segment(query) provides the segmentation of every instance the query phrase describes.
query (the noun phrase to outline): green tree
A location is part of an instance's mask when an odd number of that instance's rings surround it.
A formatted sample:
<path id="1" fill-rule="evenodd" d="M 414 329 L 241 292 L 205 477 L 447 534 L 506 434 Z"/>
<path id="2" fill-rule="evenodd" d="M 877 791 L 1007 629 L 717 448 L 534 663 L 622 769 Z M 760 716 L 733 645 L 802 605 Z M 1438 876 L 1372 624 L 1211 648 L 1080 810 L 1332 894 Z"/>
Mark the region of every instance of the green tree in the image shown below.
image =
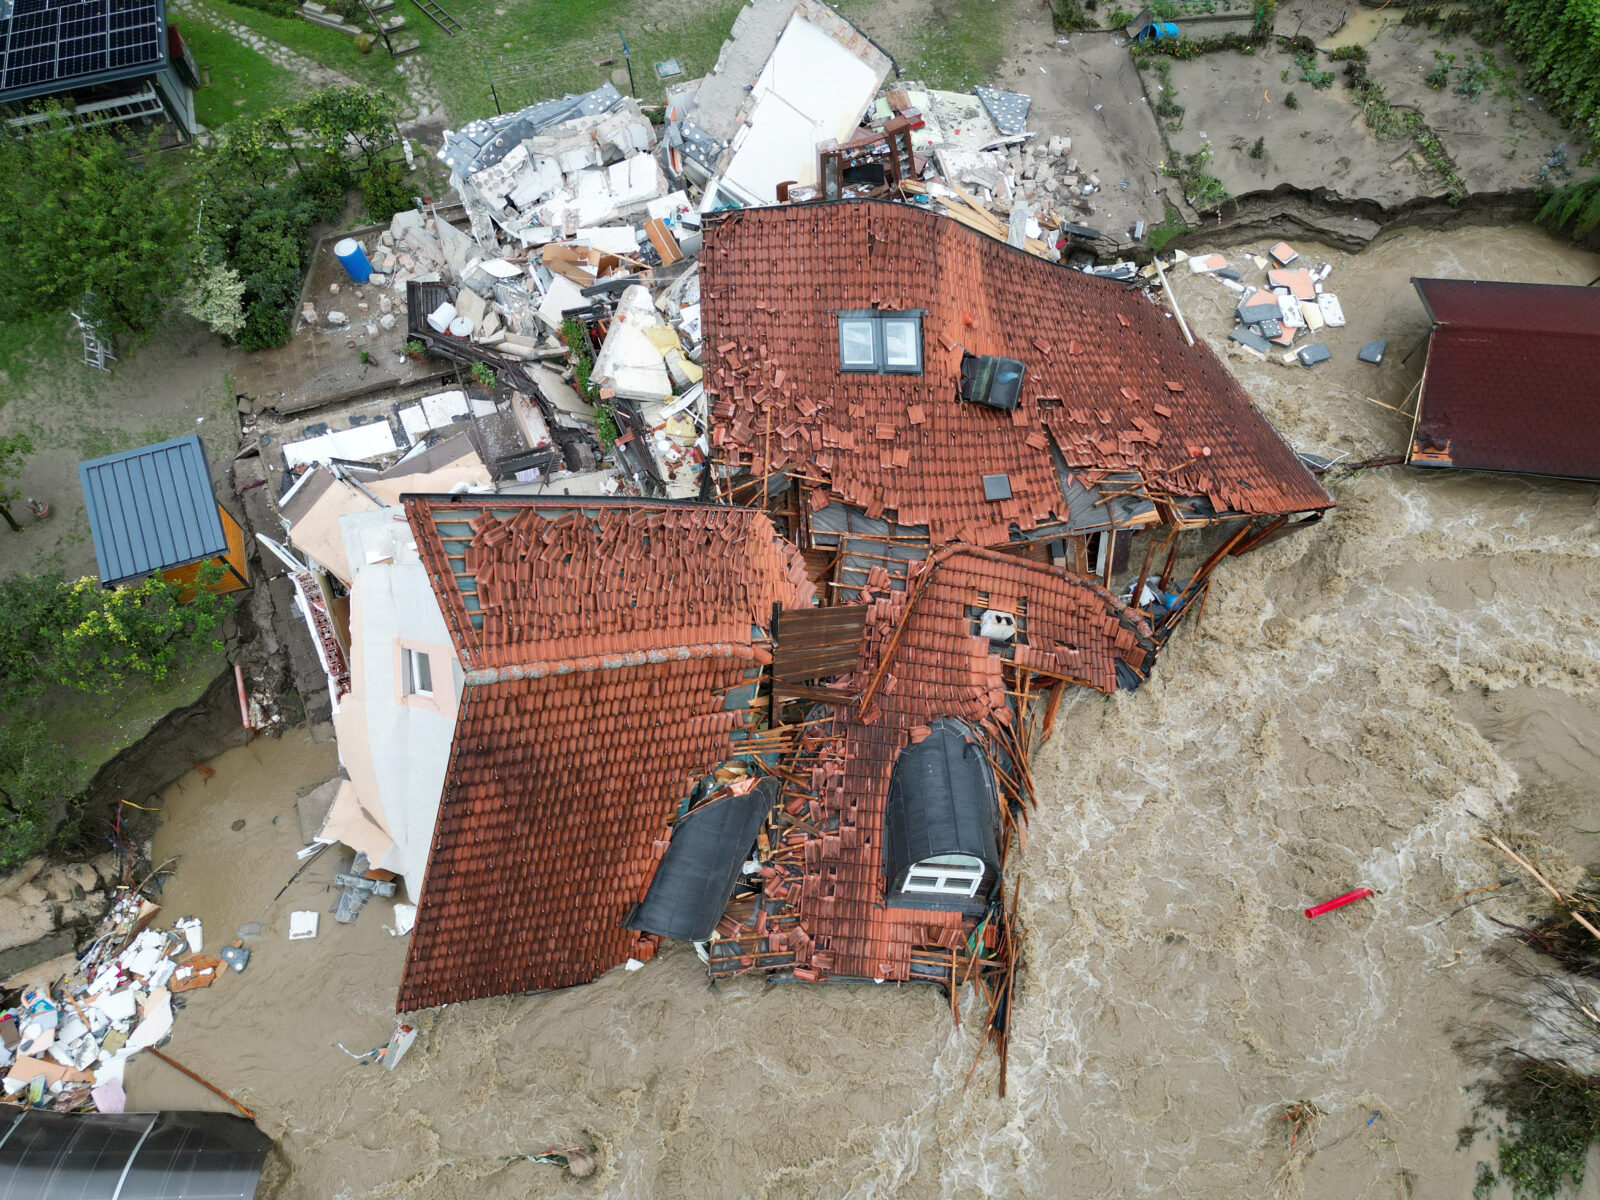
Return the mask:
<path id="1" fill-rule="evenodd" d="M 72 757 L 41 722 L 9 715 L 0 725 L 0 871 L 9 870 L 43 849 L 50 834 L 50 821 L 56 804 L 65 799 L 74 765 Z"/>
<path id="2" fill-rule="evenodd" d="M 70 580 L 59 574 L 14 575 L 0 582 L 0 695 L 11 698 L 34 697 L 53 685 L 84 692 L 106 692 L 132 679 L 160 680 L 187 655 L 218 647 L 217 634 L 231 602 L 201 586 L 186 603 L 183 586 L 155 575 L 136 585 L 107 591 L 93 578 Z M 222 568 L 210 567 L 201 572 L 201 584 L 215 581 Z"/>
<path id="3" fill-rule="evenodd" d="M 10 511 L 10 505 L 22 497 L 17 482 L 24 460 L 33 450 L 32 440 L 26 433 L 19 433 L 0 436 L 0 513 L 13 532 L 21 532 L 21 527 Z"/>
<path id="4" fill-rule="evenodd" d="M 197 263 L 195 272 L 179 292 L 185 311 L 215 332 L 229 338 L 237 338 L 246 321 L 242 303 L 246 285 L 235 270 L 224 263 L 213 260 Z"/>
<path id="5" fill-rule="evenodd" d="M 64 110 L 53 109 L 24 137 L 0 137 L 0 241 L 8 257 L 0 278 L 0 324 L 46 311 L 89 306 L 86 314 L 112 336 L 144 334 L 160 321 L 181 277 L 186 224 L 172 159 L 157 152 L 153 137 L 142 140 L 116 126 L 78 127 Z"/>
<path id="6" fill-rule="evenodd" d="M 342 157 L 350 145 L 358 150 L 368 170 L 377 164 L 383 152 L 396 145 L 399 140 L 397 104 L 387 94 L 358 86 L 334 86 L 319 90 L 296 108 L 304 126 L 325 152 L 336 157 Z"/>

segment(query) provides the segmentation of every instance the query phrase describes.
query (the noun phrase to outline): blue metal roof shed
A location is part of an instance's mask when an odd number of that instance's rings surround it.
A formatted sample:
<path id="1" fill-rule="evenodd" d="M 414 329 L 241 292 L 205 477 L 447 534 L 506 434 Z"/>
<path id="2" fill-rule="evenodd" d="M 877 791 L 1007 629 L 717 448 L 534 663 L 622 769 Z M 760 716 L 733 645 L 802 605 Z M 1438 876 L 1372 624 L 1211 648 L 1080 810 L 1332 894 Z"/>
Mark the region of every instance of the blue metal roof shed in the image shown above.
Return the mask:
<path id="1" fill-rule="evenodd" d="M 78 464 L 101 581 L 109 586 L 144 577 L 152 573 L 227 555 L 230 547 L 200 437 L 193 434 Z"/>

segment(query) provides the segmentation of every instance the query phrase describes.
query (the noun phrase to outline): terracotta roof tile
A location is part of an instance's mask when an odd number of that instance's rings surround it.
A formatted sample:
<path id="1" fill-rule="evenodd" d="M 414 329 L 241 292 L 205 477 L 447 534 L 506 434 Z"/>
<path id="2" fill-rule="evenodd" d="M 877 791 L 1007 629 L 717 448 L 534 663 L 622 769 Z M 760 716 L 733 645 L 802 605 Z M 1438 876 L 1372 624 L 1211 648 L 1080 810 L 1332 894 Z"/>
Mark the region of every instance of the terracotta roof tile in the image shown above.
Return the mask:
<path id="1" fill-rule="evenodd" d="M 632 956 L 649 957 L 655 942 L 619 926 L 648 887 L 689 778 L 727 758 L 744 714 L 726 710 L 727 695 L 768 656 L 752 639 L 752 627 L 769 623 L 773 605 L 809 605 L 815 596 L 797 551 L 779 540 L 766 515 L 740 509 L 607 502 L 407 498 L 407 514 L 468 676 L 398 1004 L 401 1011 L 502 993 L 558 988 L 588 981 Z M 489 606 L 483 592 L 496 577 L 516 580 Z"/>
<path id="2" fill-rule="evenodd" d="M 789 903 L 815 953 L 797 948 L 797 964 L 826 976 L 909 979 L 913 947 L 948 944 L 964 928 L 961 914 L 885 905 L 883 822 L 893 765 L 903 747 L 927 737 L 932 719 L 952 716 L 988 732 L 1014 719 L 1006 697 L 1005 659 L 977 635 L 968 612 L 986 592 L 989 605 L 1025 615 L 1027 643 L 1015 646 L 1016 664 L 1108 692 L 1116 689 L 1119 659 L 1143 670 L 1148 664 L 1148 624 L 1097 585 L 1006 554 L 951 546 L 913 572 L 904 592 L 891 592 L 870 603 L 857 683 L 874 673 L 895 630 L 904 625 L 884 682 L 867 713 L 843 712 L 815 742 L 796 773 L 811 780 L 808 818 L 825 832 L 805 841 L 803 867 Z M 784 800 L 792 813 L 800 797 L 790 792 Z"/>
<path id="3" fill-rule="evenodd" d="M 1207 347 L 1189 347 L 1163 311 L 1117 283 L 1053 265 L 913 205 L 843 202 L 742 210 L 715 218 L 702 257 L 707 386 L 714 399 L 713 440 L 731 460 L 762 469 L 805 464 L 823 474 L 836 497 L 871 512 L 917 513 L 931 524 L 933 540 L 1005 541 L 970 531 L 1016 521 L 1024 530 L 1065 510 L 1049 447 L 1029 437 L 1045 430 L 1070 469 L 1137 470 L 1177 495 L 1204 495 L 1218 511 L 1272 514 L 1327 508 L 1333 503 Z M 839 370 L 835 311 L 874 307 L 876 297 L 885 307 L 924 310 L 924 372 L 920 375 L 845 374 Z M 1028 367 L 1017 416 L 959 401 L 957 393 L 962 350 L 1019 358 Z M 773 446 L 773 464 L 759 464 L 767 417 L 817 432 L 834 457 L 825 467 L 808 451 Z M 999 514 L 984 498 L 982 476 L 1009 473 L 1016 511 Z M 885 471 L 875 444 L 886 425 L 913 460 L 909 471 Z M 1192 441 L 1215 448 L 1204 473 L 1185 460 L 1184 446 Z M 1133 422 L 1151 414 L 1163 415 L 1163 437 L 1152 440 Z M 781 393 L 769 386 L 781 369 L 786 383 Z M 1059 407 L 1041 407 L 1039 397 L 1064 399 Z M 1074 331 L 1060 354 L 1062 328 Z"/>

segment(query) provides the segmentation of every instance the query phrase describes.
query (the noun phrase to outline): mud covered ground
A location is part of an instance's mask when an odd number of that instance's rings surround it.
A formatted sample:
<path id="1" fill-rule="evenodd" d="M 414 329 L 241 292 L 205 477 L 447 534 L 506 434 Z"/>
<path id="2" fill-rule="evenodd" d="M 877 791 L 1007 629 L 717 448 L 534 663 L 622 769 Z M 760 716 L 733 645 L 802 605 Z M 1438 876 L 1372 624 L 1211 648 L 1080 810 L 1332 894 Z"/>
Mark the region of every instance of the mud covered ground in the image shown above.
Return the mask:
<path id="1" fill-rule="evenodd" d="M 1036 767 L 1041 803 L 1020 869 L 1028 945 L 1006 1100 L 996 1099 L 992 1058 L 963 1090 L 977 1041 L 933 990 L 734 984 L 711 990 L 692 951 L 676 945 L 646 967 L 557 995 L 480 1001 L 422 1014 L 423 1039 L 392 1075 L 345 1057 L 385 1041 L 404 950 L 385 900 L 372 903 L 352 927 L 331 922 L 333 862 L 319 860 L 274 904 L 300 845 L 293 799 L 334 770 L 333 752 L 296 734 L 231 752 L 169 793 L 155 856 L 182 855 L 166 912 L 199 914 L 211 937 L 260 921 L 250 971 L 191 997 L 169 1052 L 254 1107 L 283 1150 L 269 1193 L 277 1200 L 561 1196 L 833 1197 L 1052 1196 L 1314 1197 L 1467 1196 L 1482 1147 L 1456 1150 L 1477 1069 L 1452 1042 L 1484 1021 L 1518 1030 L 1517 1006 L 1492 998 L 1517 982 L 1484 956 L 1495 932 L 1487 917 L 1519 918 L 1533 901 L 1518 882 L 1466 911 L 1450 897 L 1512 876 L 1472 838 L 1479 814 L 1524 830 L 1572 861 L 1595 862 L 1600 684 L 1600 622 L 1587 599 L 1600 590 L 1600 494 L 1590 485 L 1385 468 L 1333 480 L 1340 507 L 1321 527 L 1223 567 L 1200 627 L 1178 635 L 1147 687 L 1107 699 L 1085 693 L 1066 705 Z M 1528 229 L 1387 233 L 1360 256 L 1299 248 L 1328 261 L 1351 324 L 1321 369 L 1228 360 L 1278 427 L 1300 447 L 1361 457 L 1397 451 L 1407 427 L 1365 396 L 1399 405 L 1421 366 L 1398 361 L 1424 323 L 1407 279 L 1429 273 L 1584 283 L 1600 264 Z M 216 1107 L 217 1101 L 159 1063 L 138 1060 L 128 1073 L 133 1105 Z M 1184 273 L 1178 297 L 1198 334 L 1220 345 L 1230 292 Z M 591 1139 L 603 1165 L 586 1183 L 510 1156 Z M 1325 1113 L 1312 1153 L 1289 1161 L 1282 1106 L 1311 1100 Z M 1364 883 L 1378 898 L 1308 924 L 1301 908 Z M 285 940 L 293 908 L 324 912 L 315 942 Z M 1354 362 L 1354 345 L 1381 334 L 1394 351 L 1380 369 Z"/>

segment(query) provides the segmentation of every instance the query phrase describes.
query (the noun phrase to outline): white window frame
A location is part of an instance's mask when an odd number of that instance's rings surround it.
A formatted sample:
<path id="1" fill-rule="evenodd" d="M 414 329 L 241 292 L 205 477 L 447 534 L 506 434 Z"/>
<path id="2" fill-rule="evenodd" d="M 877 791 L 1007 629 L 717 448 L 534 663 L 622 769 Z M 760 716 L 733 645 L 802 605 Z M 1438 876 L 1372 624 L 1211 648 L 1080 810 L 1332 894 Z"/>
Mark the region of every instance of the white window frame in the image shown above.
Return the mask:
<path id="1" fill-rule="evenodd" d="M 402 696 L 414 695 L 429 698 L 434 697 L 431 661 L 429 652 L 402 646 L 400 655 L 401 665 L 401 686 Z M 419 657 L 423 664 L 423 670 L 427 677 L 428 687 L 418 686 L 416 664 Z"/>
<path id="2" fill-rule="evenodd" d="M 836 313 L 838 325 L 840 371 L 846 373 L 897 374 L 920 375 L 924 373 L 924 347 L 922 326 L 923 310 L 844 310 Z M 852 361 L 846 359 L 845 328 L 851 325 L 871 330 L 872 353 L 870 361 L 863 359 Z M 913 361 L 889 362 L 887 330 L 890 325 L 903 325 L 911 332 Z"/>
<path id="3" fill-rule="evenodd" d="M 953 898 L 974 898 L 987 870 L 979 859 L 965 855 L 944 855 L 919 861 L 908 870 L 901 888 L 901 894 L 936 895 Z"/>

